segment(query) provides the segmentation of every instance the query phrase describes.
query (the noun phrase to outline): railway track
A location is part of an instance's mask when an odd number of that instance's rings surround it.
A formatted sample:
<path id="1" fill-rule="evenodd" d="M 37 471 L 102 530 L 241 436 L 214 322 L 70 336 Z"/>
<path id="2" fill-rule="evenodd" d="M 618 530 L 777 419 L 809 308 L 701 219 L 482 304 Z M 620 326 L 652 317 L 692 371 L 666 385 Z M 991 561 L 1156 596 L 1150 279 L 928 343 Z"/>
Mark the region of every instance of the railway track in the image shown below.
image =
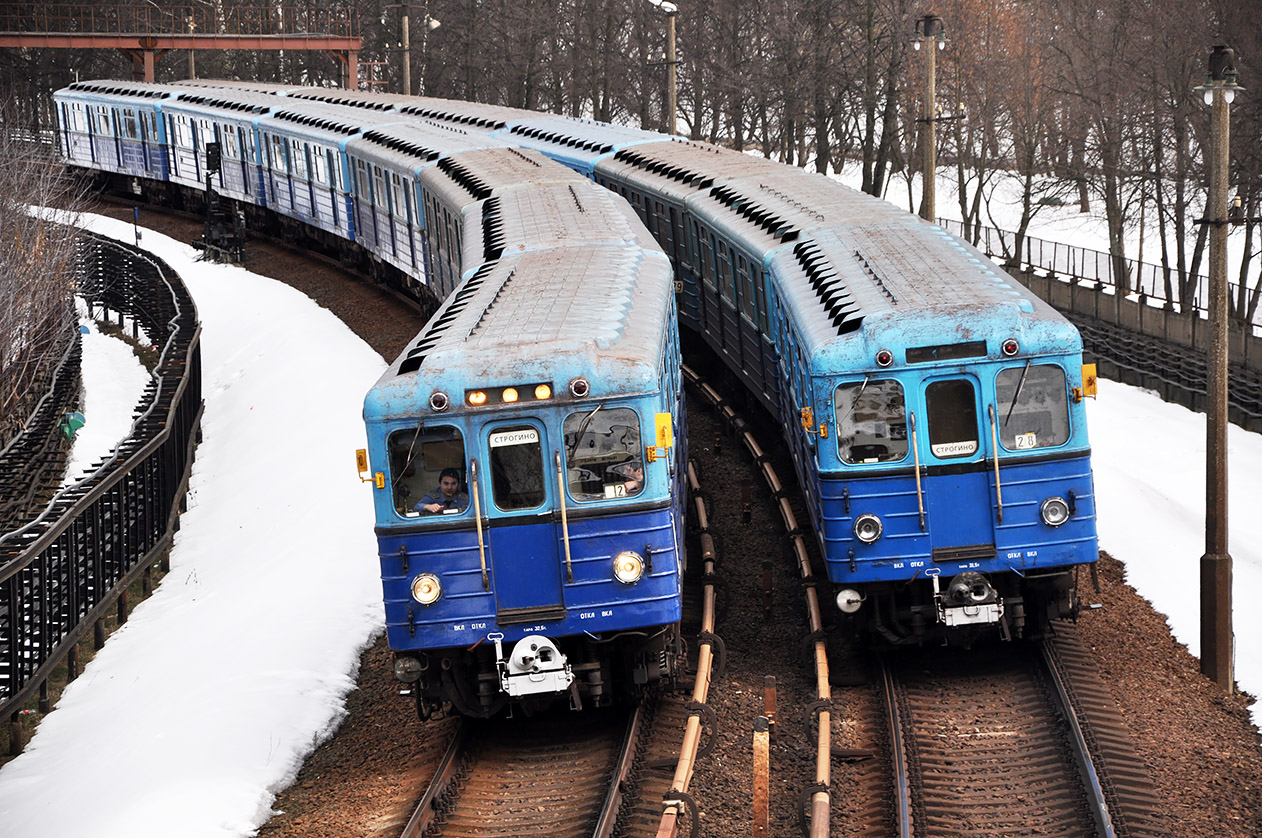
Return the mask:
<path id="1" fill-rule="evenodd" d="M 628 711 L 590 712 L 577 716 L 566 714 L 535 718 L 525 727 L 516 719 L 462 722 L 429 787 L 402 833 L 402 838 L 429 836 L 538 836 L 609 838 L 623 803 L 626 783 L 631 774 L 646 720 L 643 706 Z"/>
<path id="2" fill-rule="evenodd" d="M 899 838 L 961 835 L 980 836 L 1035 835 L 1058 836 L 1157 836 L 1166 834 L 1152 784 L 1090 659 L 1071 626 L 1064 626 L 1056 635 L 1034 644 L 997 646 L 981 657 L 974 652 L 923 651 L 881 659 L 881 677 L 888 714 Z"/>

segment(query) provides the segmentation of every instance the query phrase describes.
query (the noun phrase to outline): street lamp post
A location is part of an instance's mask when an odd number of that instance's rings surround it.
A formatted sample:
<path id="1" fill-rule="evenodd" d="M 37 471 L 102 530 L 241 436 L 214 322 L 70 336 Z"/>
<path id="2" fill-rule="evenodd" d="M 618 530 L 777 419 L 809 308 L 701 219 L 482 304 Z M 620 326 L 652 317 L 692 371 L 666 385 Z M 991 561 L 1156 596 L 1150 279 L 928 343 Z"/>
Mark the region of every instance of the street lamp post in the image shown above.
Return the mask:
<path id="1" fill-rule="evenodd" d="M 936 216 L 936 191 L 935 187 L 936 157 L 936 69 L 936 51 L 932 45 L 926 50 L 926 86 L 921 118 L 923 151 L 923 193 L 919 216 L 933 223 Z M 944 23 L 939 16 L 927 14 L 916 22 L 916 32 L 912 42 L 913 49 L 919 51 L 926 40 L 936 44 L 937 50 L 944 49 L 946 41 Z"/>
<path id="2" fill-rule="evenodd" d="M 1215 46 L 1209 60 L 1210 77 L 1200 88 L 1211 109 L 1210 181 L 1205 216 L 1199 223 L 1209 224 L 1209 329 L 1207 401 L 1206 545 L 1200 566 L 1201 610 L 1200 615 L 1201 671 L 1229 693 L 1234 689 L 1232 612 L 1232 562 L 1228 549 L 1227 472 L 1228 354 L 1227 226 L 1230 222 L 1228 189 L 1229 167 L 1229 108 L 1237 90 L 1234 51 L 1224 46 Z"/>
<path id="3" fill-rule="evenodd" d="M 401 31 L 400 50 L 403 56 L 402 63 L 402 89 L 403 95 L 411 95 L 411 54 L 410 31 L 410 11 L 408 3 L 392 4 L 384 8 L 399 8 L 401 17 Z M 426 46 L 428 32 L 437 29 L 442 23 L 426 13 L 423 19 L 423 54 Z M 385 21 L 385 15 L 383 11 L 382 16 L 383 25 Z"/>
<path id="4" fill-rule="evenodd" d="M 667 46 L 665 58 L 665 63 L 667 67 L 667 83 L 665 116 L 664 120 L 667 133 L 672 135 L 676 134 L 677 88 L 676 24 L 676 19 L 678 12 L 678 6 L 669 0 L 647 0 L 653 5 L 658 8 L 667 15 Z"/>

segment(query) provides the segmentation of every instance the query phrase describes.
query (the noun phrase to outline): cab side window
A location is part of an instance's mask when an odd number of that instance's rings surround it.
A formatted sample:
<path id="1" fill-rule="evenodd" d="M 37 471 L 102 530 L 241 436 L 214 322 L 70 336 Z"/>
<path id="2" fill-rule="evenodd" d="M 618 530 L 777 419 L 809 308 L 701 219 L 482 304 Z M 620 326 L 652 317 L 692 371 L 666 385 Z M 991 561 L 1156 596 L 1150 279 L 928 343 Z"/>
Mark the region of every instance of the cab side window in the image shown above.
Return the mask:
<path id="1" fill-rule="evenodd" d="M 839 455 L 843 462 L 850 464 L 862 464 L 899 461 L 906 456 L 908 449 L 907 421 L 903 387 L 898 381 L 892 379 L 849 383 L 839 386 L 835 393 L 836 424 Z"/>
<path id="2" fill-rule="evenodd" d="M 399 514 L 408 517 L 415 517 L 422 514 L 417 508 L 427 496 L 440 489 L 443 471 L 450 469 L 457 471 L 459 481 L 458 492 L 467 492 L 465 448 L 461 433 L 458 428 L 447 426 L 426 427 L 396 431 L 388 438 L 388 450 L 391 485 L 395 508 Z"/>
<path id="3" fill-rule="evenodd" d="M 563 421 L 568 486 L 571 496 L 580 501 L 638 496 L 644 488 L 640 422 L 637 413 L 629 408 L 596 409 L 572 414 Z"/>

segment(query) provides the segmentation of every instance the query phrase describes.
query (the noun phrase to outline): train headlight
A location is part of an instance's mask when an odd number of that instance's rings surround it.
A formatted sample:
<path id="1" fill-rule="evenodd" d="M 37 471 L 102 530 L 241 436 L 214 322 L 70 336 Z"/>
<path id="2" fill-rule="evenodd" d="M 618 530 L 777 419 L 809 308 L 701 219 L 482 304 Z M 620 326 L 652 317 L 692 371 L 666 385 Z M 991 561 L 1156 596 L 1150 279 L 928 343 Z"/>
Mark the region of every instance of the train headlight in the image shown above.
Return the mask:
<path id="1" fill-rule="evenodd" d="M 473 391 L 468 393 L 467 398 L 469 404 L 473 406 L 479 406 L 485 404 L 487 401 L 487 394 L 483 391 Z"/>
<path id="2" fill-rule="evenodd" d="M 624 551 L 615 557 L 613 567 L 615 578 L 623 584 L 632 584 L 637 582 L 642 578 L 644 569 L 644 562 L 641 556 L 633 551 Z"/>
<path id="3" fill-rule="evenodd" d="M 577 398 L 582 398 L 587 396 L 590 391 L 590 387 L 589 383 L 585 378 L 579 377 L 570 381 L 569 388 L 572 395 Z"/>
<path id="4" fill-rule="evenodd" d="M 446 393 L 439 391 L 435 391 L 430 395 L 429 403 L 432 410 L 436 412 L 441 412 L 446 410 L 449 405 L 449 398 Z"/>
<path id="5" fill-rule="evenodd" d="M 431 605 L 442 596 L 442 588 L 439 578 L 433 574 L 425 573 L 417 576 L 412 582 L 411 591 L 413 598 L 422 605 Z"/>
<path id="6" fill-rule="evenodd" d="M 1066 501 L 1058 496 L 1046 499 L 1041 505 L 1040 512 L 1043 522 L 1050 526 L 1057 527 L 1065 523 L 1070 518 L 1070 508 Z"/>
<path id="7" fill-rule="evenodd" d="M 534 393 L 536 400 L 545 400 L 551 398 L 552 394 L 551 387 L 547 384 L 540 384 L 535 387 Z"/>
<path id="8" fill-rule="evenodd" d="M 846 588 L 837 592 L 836 597 L 836 603 L 838 607 L 843 613 L 850 614 L 856 613 L 861 607 L 863 600 L 862 596 L 857 590 Z"/>
<path id="9" fill-rule="evenodd" d="M 856 537 L 862 542 L 868 544 L 874 543 L 881 537 L 883 530 L 882 522 L 876 515 L 868 513 L 859 516 L 854 523 L 853 530 Z"/>
<path id="10" fill-rule="evenodd" d="M 513 403 L 518 401 L 519 395 L 517 389 L 512 387 L 503 389 L 502 394 L 502 400 L 506 403 Z"/>

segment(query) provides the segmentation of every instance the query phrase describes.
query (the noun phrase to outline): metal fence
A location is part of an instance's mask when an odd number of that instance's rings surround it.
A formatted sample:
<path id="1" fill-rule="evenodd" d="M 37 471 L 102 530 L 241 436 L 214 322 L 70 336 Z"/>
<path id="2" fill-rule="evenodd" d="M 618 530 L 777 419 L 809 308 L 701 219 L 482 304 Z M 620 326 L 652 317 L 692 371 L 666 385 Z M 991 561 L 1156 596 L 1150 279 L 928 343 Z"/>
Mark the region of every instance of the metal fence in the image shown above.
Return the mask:
<path id="1" fill-rule="evenodd" d="M 1017 235 L 1013 232 L 983 226 L 973 228 L 978 234 L 977 247 L 990 256 L 1053 272 L 1060 275 L 1116 288 L 1126 288 L 1128 293 L 1169 305 L 1174 310 L 1185 310 L 1177 298 L 1179 281 L 1178 271 L 1161 265 L 1130 259 L 1115 260 L 1109 253 L 1028 236 L 1023 240 L 1020 254 L 1014 254 Z M 1195 274 L 1192 289 L 1193 296 L 1189 307 L 1200 313 L 1205 313 L 1208 290 L 1208 277 Z M 967 238 L 962 222 L 939 218 L 937 224 L 958 237 Z M 1229 300 L 1238 300 L 1239 282 L 1229 282 Z M 1174 291 L 1173 298 L 1167 291 L 1167 280 Z M 1124 267 L 1125 275 L 1118 277 Z"/>
<path id="2" fill-rule="evenodd" d="M 107 614 L 130 584 L 152 566 L 171 544 L 185 492 L 201 415 L 200 330 L 192 301 L 178 276 L 160 260 L 105 238 L 87 235 L 77 256 L 79 292 L 92 303 L 138 322 L 162 352 L 129 437 L 87 477 L 61 491 L 36 519 L 16 530 L 0 535 L 0 707 L 16 726 L 20 706 L 39 690 L 42 697 L 51 671 L 68 656 L 73 665 L 78 638 Z"/>

